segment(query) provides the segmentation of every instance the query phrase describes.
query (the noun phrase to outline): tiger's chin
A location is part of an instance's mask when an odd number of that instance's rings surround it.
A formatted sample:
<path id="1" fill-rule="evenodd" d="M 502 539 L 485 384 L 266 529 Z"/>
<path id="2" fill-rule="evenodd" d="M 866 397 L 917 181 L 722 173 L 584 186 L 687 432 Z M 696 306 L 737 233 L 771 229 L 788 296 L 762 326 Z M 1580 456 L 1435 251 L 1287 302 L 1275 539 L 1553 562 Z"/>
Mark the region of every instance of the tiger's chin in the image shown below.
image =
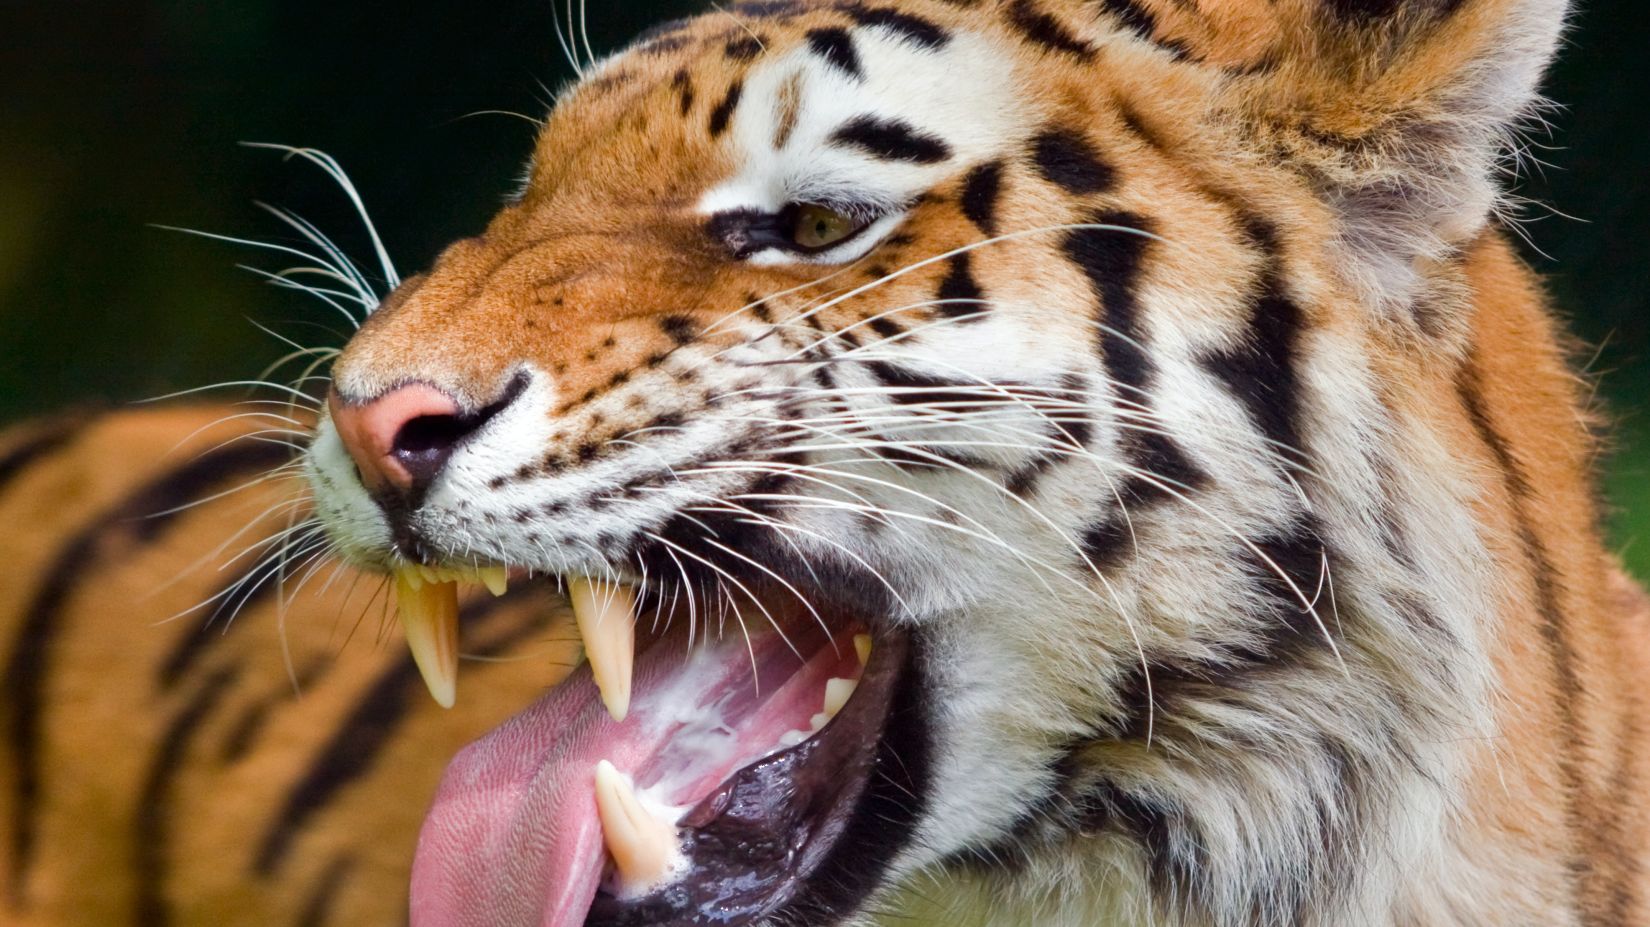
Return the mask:
<path id="1" fill-rule="evenodd" d="M 550 692 L 462 751 L 451 763 L 421 829 L 411 884 L 411 923 L 428 927 L 467 924 L 546 927 L 837 922 L 863 905 L 908 839 L 923 804 L 928 752 L 914 636 L 881 620 L 773 597 L 742 613 L 720 608 L 703 613 L 687 596 L 580 578 L 565 583 L 588 659 Z M 450 705 L 456 691 L 457 613 L 448 607 L 457 573 L 414 569 L 399 576 L 399 609 L 416 657 L 436 699 Z"/>

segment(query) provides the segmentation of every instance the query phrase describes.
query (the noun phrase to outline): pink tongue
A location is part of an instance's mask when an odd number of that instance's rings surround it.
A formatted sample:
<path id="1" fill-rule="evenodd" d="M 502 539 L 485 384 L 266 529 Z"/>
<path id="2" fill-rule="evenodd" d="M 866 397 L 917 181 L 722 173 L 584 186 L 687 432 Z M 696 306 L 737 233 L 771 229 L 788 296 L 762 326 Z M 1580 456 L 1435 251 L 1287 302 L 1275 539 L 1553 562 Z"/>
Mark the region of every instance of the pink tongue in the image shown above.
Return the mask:
<path id="1" fill-rule="evenodd" d="M 681 637 L 662 639 L 637 658 L 630 714 L 623 724 L 613 722 L 601 705 L 587 666 L 519 714 L 461 752 L 449 766 L 420 833 L 411 886 L 412 927 L 580 927 L 603 879 L 606 855 L 594 797 L 594 767 L 604 758 L 631 775 L 637 786 L 672 805 L 690 808 L 741 767 L 773 749 L 787 730 L 807 730 L 810 718 L 821 709 L 826 679 L 858 673 L 851 638 L 844 635 L 832 645 L 818 628 L 791 631 L 789 641 L 810 657 L 805 664 L 776 633 L 758 636 L 750 647 L 739 633 L 688 652 Z"/>

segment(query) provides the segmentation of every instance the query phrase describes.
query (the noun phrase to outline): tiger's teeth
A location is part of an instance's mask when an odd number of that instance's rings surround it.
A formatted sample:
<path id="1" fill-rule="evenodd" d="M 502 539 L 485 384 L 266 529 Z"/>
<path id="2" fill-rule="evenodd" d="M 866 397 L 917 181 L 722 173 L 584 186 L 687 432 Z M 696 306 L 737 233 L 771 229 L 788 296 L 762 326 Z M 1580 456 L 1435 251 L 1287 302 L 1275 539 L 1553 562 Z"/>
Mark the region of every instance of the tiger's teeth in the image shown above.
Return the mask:
<path id="1" fill-rule="evenodd" d="M 595 795 L 607 849 L 615 864 L 620 881 L 627 890 L 642 889 L 656 884 L 671 870 L 677 859 L 677 834 L 674 826 L 657 818 L 644 807 L 626 778 L 609 761 L 601 760 L 595 768 Z"/>
<path id="2" fill-rule="evenodd" d="M 501 566 L 481 567 L 476 571 L 479 582 L 486 587 L 494 597 L 502 596 L 506 593 L 508 586 L 508 571 L 506 567 Z"/>
<path id="3" fill-rule="evenodd" d="M 458 647 L 458 611 L 456 582 L 429 582 L 411 566 L 395 571 L 397 610 L 409 648 L 432 697 L 444 708 L 451 708 L 455 702 Z"/>
<path id="4" fill-rule="evenodd" d="M 634 655 L 634 594 L 630 587 L 598 579 L 575 577 L 569 581 L 568 590 L 576 622 L 602 700 L 612 718 L 622 722 L 627 715 L 630 701 Z"/>
<path id="5" fill-rule="evenodd" d="M 824 714 L 833 718 L 847 702 L 857 687 L 857 680 L 845 678 L 832 678 L 827 681 L 823 709 Z"/>

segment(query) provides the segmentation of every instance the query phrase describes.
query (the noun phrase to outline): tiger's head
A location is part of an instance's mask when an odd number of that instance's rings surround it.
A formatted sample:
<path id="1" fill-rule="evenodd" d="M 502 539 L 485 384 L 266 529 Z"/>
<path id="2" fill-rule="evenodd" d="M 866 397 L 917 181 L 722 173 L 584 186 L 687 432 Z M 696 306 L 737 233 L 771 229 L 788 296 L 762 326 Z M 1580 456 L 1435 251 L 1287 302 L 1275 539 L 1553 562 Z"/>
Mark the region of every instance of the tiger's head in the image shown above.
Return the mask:
<path id="1" fill-rule="evenodd" d="M 589 70 L 547 117 L 520 192 L 477 237 L 457 242 L 368 319 L 335 363 L 331 398 L 306 462 L 322 523 L 349 561 L 396 578 L 407 635 L 438 699 L 455 697 L 454 581 L 554 583 L 573 600 L 589 664 L 455 760 L 423 828 L 411 892 L 415 924 L 834 924 L 941 909 L 936 922 L 965 923 L 968 905 L 1022 912 L 999 923 L 1074 922 L 1162 906 L 1256 913 L 1255 923 L 1304 923 L 1288 913 L 1377 890 L 1387 870 L 1359 864 L 1358 839 L 1412 783 L 1461 775 L 1443 742 L 1480 733 L 1487 675 L 1472 646 L 1483 552 L 1468 519 L 1469 479 L 1438 438 L 1427 394 L 1473 346 L 1467 261 L 1493 215 L 1506 132 L 1528 107 L 1563 16 L 1558 0 L 817 2 L 769 0 L 661 27 Z M 1401 857 L 1416 828 L 1393 828 L 1379 851 Z"/>

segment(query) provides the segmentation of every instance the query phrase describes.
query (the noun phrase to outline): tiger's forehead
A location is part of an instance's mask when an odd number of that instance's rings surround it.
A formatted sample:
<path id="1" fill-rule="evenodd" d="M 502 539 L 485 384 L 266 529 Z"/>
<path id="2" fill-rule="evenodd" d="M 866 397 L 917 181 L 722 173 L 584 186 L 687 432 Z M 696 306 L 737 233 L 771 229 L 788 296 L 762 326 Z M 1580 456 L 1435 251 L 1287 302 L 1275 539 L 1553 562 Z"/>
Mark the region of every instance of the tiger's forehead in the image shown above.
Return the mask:
<path id="1" fill-rule="evenodd" d="M 1026 98 L 1022 58 L 993 45 L 988 23 L 966 10 L 938 7 L 921 15 L 861 3 L 749 3 L 654 29 L 628 49 L 599 63 L 558 105 L 541 137 L 535 159 L 534 185 L 553 189 L 575 183 L 621 197 L 636 196 L 708 212 L 729 208 L 776 208 L 788 198 L 829 199 L 850 187 L 866 205 L 893 207 L 959 168 L 1020 144 L 1038 117 L 1037 100 Z"/>

